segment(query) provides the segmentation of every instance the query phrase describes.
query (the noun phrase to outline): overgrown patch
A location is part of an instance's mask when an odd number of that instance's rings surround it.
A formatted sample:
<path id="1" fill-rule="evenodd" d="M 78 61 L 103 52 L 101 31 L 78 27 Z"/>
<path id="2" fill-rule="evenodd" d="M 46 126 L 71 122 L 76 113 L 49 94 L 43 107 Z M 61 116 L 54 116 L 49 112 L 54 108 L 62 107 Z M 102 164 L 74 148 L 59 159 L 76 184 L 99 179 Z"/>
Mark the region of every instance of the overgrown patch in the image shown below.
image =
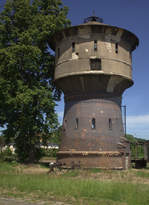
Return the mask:
<path id="1" fill-rule="evenodd" d="M 91 170 L 95 173 L 90 172 L 90 170 L 73 170 L 65 171 L 65 173 L 59 174 L 54 173 L 47 175 L 47 170 L 45 167 L 45 172 L 41 173 L 36 172 L 34 171 L 40 168 L 40 166 L 15 165 L 15 166 L 9 163 L 0 163 L 0 184 L 1 190 L 5 190 L 5 193 L 1 192 L 3 195 L 11 197 L 24 195 L 42 200 L 50 200 L 52 196 L 54 200 L 68 201 L 73 204 L 80 205 L 95 205 L 99 204 L 106 205 L 110 204 L 111 205 L 149 205 L 149 185 L 142 184 L 137 182 L 135 183 L 131 183 L 131 179 L 126 183 L 125 177 L 130 176 L 132 177 L 145 172 L 134 172 L 136 175 L 131 170 L 127 171 L 108 171 L 96 172 L 97 170 Z M 103 178 L 109 175 L 110 180 L 113 176 L 113 180 L 110 181 L 105 178 L 105 180 L 100 180 L 102 175 Z M 24 171 L 32 169 L 32 172 L 27 173 Z M 117 176 L 121 177 L 122 181 L 118 182 L 119 178 Z M 97 175 L 97 178 L 92 177 Z M 17 171 L 20 169 L 22 171 Z M 41 168 L 44 169 L 44 167 Z"/>

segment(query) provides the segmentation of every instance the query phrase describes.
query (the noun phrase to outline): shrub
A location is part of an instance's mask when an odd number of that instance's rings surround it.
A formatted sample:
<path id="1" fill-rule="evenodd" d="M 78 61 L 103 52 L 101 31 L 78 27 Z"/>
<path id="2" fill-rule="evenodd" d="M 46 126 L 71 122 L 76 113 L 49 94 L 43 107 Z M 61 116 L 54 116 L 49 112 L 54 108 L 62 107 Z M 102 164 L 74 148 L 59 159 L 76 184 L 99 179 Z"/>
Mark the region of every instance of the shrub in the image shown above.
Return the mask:
<path id="1" fill-rule="evenodd" d="M 0 154 L 0 159 L 1 161 L 5 161 L 10 162 L 18 160 L 17 159 L 17 158 L 16 154 L 13 153 L 9 147 L 7 147 L 4 149 L 3 150 Z"/>

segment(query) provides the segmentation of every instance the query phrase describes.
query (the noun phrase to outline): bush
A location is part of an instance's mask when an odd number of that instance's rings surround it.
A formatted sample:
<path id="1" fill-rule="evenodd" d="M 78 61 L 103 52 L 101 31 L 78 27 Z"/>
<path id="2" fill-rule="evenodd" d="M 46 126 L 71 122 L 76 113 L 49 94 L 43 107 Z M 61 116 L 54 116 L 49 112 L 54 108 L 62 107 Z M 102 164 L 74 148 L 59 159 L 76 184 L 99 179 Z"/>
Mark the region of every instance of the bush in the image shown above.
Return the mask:
<path id="1" fill-rule="evenodd" d="M 8 146 L 7 148 L 3 150 L 0 154 L 0 160 L 3 161 L 12 162 L 17 160 L 17 157 L 15 153 L 14 155 Z"/>
<path id="2" fill-rule="evenodd" d="M 58 151 L 59 150 L 54 148 L 52 149 L 48 149 L 42 148 L 42 155 L 48 157 L 56 157 Z"/>

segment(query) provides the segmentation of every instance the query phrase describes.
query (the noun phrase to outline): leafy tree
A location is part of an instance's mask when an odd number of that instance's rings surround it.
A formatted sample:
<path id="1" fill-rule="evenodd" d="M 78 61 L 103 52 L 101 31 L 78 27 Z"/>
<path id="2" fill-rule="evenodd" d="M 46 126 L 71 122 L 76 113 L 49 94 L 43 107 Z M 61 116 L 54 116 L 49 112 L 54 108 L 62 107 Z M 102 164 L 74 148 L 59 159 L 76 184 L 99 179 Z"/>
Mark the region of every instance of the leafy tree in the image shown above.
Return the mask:
<path id="1" fill-rule="evenodd" d="M 55 32 L 69 26 L 70 22 L 66 17 L 67 15 L 67 8 L 63 6 L 61 0 L 7 0 L 7 1 L 3 10 L 0 14 L 0 126 L 6 126 L 4 134 L 8 141 L 13 137 L 16 144 L 16 150 L 20 161 L 28 162 L 32 162 L 36 160 L 40 157 L 39 146 L 40 142 L 42 139 L 46 140 L 47 134 L 56 129 L 58 125 L 57 116 L 55 113 L 55 101 L 60 99 L 60 91 L 56 89 L 53 83 L 54 57 L 50 51 L 50 45 L 48 45 L 48 41 Z"/>
<path id="2" fill-rule="evenodd" d="M 131 156 L 133 159 L 140 158 L 144 158 L 144 144 L 146 141 L 145 139 L 137 138 L 132 135 L 128 134 L 127 133 L 126 137 L 129 141 L 130 142 Z"/>
<path id="3" fill-rule="evenodd" d="M 0 154 L 1 154 L 3 146 L 5 145 L 5 140 L 3 135 L 0 135 Z"/>
<path id="4" fill-rule="evenodd" d="M 126 134 L 127 141 L 128 139 L 130 143 L 136 143 L 137 141 L 137 140 L 134 136 L 130 134 Z"/>
<path id="5" fill-rule="evenodd" d="M 58 128 L 53 131 L 54 132 L 49 133 L 49 138 L 47 142 L 50 143 L 57 144 L 55 145 L 60 145 L 62 132 L 62 126 L 59 126 Z"/>

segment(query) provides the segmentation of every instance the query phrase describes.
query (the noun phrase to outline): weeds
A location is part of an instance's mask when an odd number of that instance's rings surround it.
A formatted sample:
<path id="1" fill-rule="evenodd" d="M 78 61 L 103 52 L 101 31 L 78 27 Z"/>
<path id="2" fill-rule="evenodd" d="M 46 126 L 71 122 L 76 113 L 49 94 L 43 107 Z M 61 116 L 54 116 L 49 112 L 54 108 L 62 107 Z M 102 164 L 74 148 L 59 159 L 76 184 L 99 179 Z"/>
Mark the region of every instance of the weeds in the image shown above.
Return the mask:
<path id="1" fill-rule="evenodd" d="M 28 195 L 32 194 L 33 196 L 37 196 L 41 199 L 48 199 L 52 196 L 56 198 L 66 199 L 74 204 L 81 205 L 95 205 L 99 204 L 106 205 L 110 204 L 111 205 L 149 205 L 149 185 L 141 184 L 137 183 L 132 185 L 131 180 L 129 183 L 114 181 L 116 182 L 110 181 L 103 181 L 87 178 L 83 178 L 85 179 L 80 178 L 80 174 L 81 174 L 79 170 L 72 170 L 68 171 L 64 174 L 58 176 L 51 174 L 52 175 L 42 174 L 30 174 L 16 173 L 15 166 L 5 163 L 0 166 L 0 187 L 5 190 L 9 193 L 15 190 L 15 193 L 24 193 Z M 11 170 L 9 173 L 7 169 Z"/>
<path id="2" fill-rule="evenodd" d="M 142 177 L 145 178 L 149 178 L 149 172 L 138 171 L 137 173 L 136 171 L 136 176 Z"/>

